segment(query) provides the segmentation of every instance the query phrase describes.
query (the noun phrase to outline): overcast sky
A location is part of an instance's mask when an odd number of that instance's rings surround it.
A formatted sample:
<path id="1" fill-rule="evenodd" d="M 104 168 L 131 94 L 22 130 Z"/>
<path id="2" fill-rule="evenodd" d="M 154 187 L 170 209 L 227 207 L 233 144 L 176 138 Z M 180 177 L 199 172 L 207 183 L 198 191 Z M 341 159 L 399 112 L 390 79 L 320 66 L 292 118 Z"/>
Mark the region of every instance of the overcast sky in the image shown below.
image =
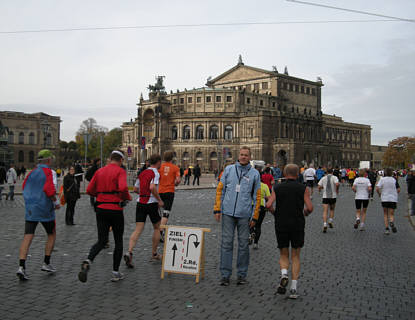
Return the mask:
<path id="1" fill-rule="evenodd" d="M 153 83 L 155 75 L 164 75 L 167 90 L 202 87 L 209 76 L 215 77 L 235 65 L 240 53 L 245 64 L 271 70 L 274 64 L 281 73 L 287 64 L 290 75 L 315 80 L 318 75 L 323 78 L 322 104 L 323 112 L 340 116 L 346 121 L 372 125 L 372 144 L 385 144 L 396 136 L 415 135 L 414 91 L 415 87 L 415 23 L 403 22 L 371 22 L 362 23 L 300 24 L 143 29 L 6 34 L 0 34 L 0 110 L 12 110 L 26 112 L 44 112 L 61 117 L 61 140 L 71 140 L 82 121 L 89 117 L 95 118 L 99 124 L 110 129 L 136 116 L 136 105 L 141 91 L 146 98 L 148 84 Z M 283 0 L 239 1 L 194 0 L 182 1 L 169 0 L 149 1 L 127 0 L 119 1 L 51 0 L 47 1 L 15 0 L 2 0 L 0 4 L 0 31 L 123 26 L 211 23 L 383 19 L 376 17 L 289 2 Z M 415 0 L 309 0 L 314 2 L 406 18 L 415 19 Z"/>

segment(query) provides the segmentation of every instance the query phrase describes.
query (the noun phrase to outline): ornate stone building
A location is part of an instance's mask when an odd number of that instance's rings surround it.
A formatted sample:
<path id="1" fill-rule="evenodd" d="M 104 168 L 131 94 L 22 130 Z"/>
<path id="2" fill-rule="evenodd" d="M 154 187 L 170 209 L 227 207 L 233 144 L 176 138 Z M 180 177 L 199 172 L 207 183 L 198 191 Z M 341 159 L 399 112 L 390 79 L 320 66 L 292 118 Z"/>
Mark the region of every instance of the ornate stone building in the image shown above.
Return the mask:
<path id="1" fill-rule="evenodd" d="M 35 113 L 31 114 L 19 112 L 4 111 L 0 111 L 0 119 L 4 126 L 8 128 L 8 132 L 4 132 L 7 137 L 8 146 L 12 151 L 12 162 L 18 167 L 24 166 L 32 169 L 37 162 L 37 153 L 45 147 L 53 151 L 56 156 L 59 155 L 57 151 L 59 146 L 60 132 L 60 117 L 53 116 L 43 113 Z"/>
<path id="2" fill-rule="evenodd" d="M 371 130 L 370 126 L 344 122 L 341 118 L 323 114 L 321 108 L 321 94 L 323 83 L 319 77 L 316 82 L 289 76 L 287 69 L 283 73 L 246 66 L 240 58 L 238 64 L 234 67 L 213 79 L 209 79 L 204 88 L 165 93 L 163 83 L 163 77 L 159 77 L 156 86 L 150 86 L 149 100 L 139 98 L 137 119 L 123 124 L 123 149 L 132 148 L 132 161 L 140 162 L 151 153 L 161 153 L 167 150 L 174 150 L 176 154 L 176 161 L 179 165 L 200 164 L 203 170 L 207 171 L 220 167 L 224 162 L 237 160 L 238 151 L 241 146 L 246 145 L 252 149 L 253 159 L 263 160 L 270 163 L 276 162 L 280 165 L 290 162 L 299 164 L 303 162 L 324 165 L 358 166 L 359 160 L 370 160 L 370 144 Z M 145 149 L 140 151 L 143 136 L 146 141 Z"/>

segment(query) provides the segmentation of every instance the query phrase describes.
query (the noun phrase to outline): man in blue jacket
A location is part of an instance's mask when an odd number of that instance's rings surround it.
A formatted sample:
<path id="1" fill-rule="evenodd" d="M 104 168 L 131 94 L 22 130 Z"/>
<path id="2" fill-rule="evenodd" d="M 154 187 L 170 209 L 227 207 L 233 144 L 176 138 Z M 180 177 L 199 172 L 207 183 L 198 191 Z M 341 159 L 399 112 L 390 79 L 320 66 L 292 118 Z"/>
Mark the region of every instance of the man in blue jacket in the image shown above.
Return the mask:
<path id="1" fill-rule="evenodd" d="M 26 273 L 26 266 L 25 264 L 29 248 L 34 237 L 35 231 L 38 224 L 40 222 L 48 235 L 45 250 L 44 263 L 40 270 L 50 273 L 56 272 L 56 269 L 50 264 L 50 260 L 56 237 L 55 209 L 59 209 L 59 203 L 56 197 L 56 191 L 53 182 L 53 175 L 50 166 L 52 162 L 53 156 L 50 150 L 45 149 L 38 152 L 38 159 L 39 163 L 37 167 L 29 173 L 22 186 L 25 205 L 25 229 L 24 236 L 19 253 L 19 267 L 16 274 L 20 280 L 27 280 L 29 279 Z"/>
<path id="2" fill-rule="evenodd" d="M 249 262 L 249 235 L 250 227 L 254 227 L 259 215 L 259 210 L 261 202 L 260 181 L 260 174 L 249 164 L 251 157 L 251 152 L 249 147 L 244 146 L 240 149 L 238 162 L 234 165 L 230 165 L 226 167 L 216 190 L 216 199 L 214 207 L 215 220 L 219 222 L 222 219 L 221 259 L 220 264 L 221 280 L 220 284 L 227 287 L 230 283 L 230 277 L 232 273 L 233 242 L 234 238 L 235 228 L 237 228 L 238 236 L 237 275 L 238 277 L 237 284 L 242 285 L 246 283 L 247 274 Z"/>

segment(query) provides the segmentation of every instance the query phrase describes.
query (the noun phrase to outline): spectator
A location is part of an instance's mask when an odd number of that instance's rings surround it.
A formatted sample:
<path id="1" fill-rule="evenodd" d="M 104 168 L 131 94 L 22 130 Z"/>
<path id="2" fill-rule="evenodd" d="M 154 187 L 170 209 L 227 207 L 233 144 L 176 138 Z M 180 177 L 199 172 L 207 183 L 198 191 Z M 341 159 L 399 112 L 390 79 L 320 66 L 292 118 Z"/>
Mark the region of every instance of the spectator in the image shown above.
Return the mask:
<path id="1" fill-rule="evenodd" d="M 13 164 L 11 164 L 9 170 L 7 171 L 6 178 L 7 183 L 9 187 L 9 192 L 6 196 L 6 200 L 10 199 L 12 202 L 14 199 L 14 191 L 17 178 L 17 173 L 15 169 Z"/>

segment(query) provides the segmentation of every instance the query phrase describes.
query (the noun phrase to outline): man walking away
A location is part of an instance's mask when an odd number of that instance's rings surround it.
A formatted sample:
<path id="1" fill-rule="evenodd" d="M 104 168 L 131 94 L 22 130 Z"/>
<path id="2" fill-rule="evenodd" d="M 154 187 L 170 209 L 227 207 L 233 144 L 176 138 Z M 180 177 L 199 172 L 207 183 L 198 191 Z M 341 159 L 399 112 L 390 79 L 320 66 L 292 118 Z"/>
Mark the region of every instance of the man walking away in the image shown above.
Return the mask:
<path id="1" fill-rule="evenodd" d="M 310 197 L 312 200 L 313 193 L 314 183 L 316 176 L 316 170 L 315 170 L 313 165 L 310 165 L 310 167 L 304 171 L 304 177 L 306 184 L 306 185 L 309 189 L 310 193 Z"/>
<path id="2" fill-rule="evenodd" d="M 41 270 L 50 273 L 56 272 L 56 269 L 50 264 L 50 260 L 56 238 L 55 209 L 59 209 L 59 202 L 56 198 L 56 192 L 52 177 L 52 172 L 50 168 L 52 163 L 53 155 L 50 150 L 45 149 L 38 152 L 38 167 L 31 171 L 24 181 L 22 186 L 25 205 L 25 227 L 24 236 L 19 253 L 19 267 L 16 274 L 21 281 L 29 279 L 26 272 L 26 258 L 35 233 L 36 227 L 40 221 L 47 234 L 47 241 L 45 247 L 45 252 L 44 261 Z"/>
<path id="3" fill-rule="evenodd" d="M 6 177 L 7 183 L 9 187 L 9 192 L 6 196 L 6 200 L 10 199 L 12 202 L 14 199 L 14 192 L 15 186 L 17 179 L 17 173 L 15 169 L 13 164 L 11 164 L 9 169 L 7 172 Z"/>
<path id="4" fill-rule="evenodd" d="M 126 171 L 120 167 L 124 159 L 124 154 L 118 150 L 114 150 L 111 154 L 110 159 L 110 163 L 96 172 L 88 186 L 87 190 L 87 194 L 96 198 L 96 216 L 98 235 L 98 240 L 91 248 L 87 259 L 82 262 L 81 269 L 78 275 L 78 279 L 82 282 L 86 282 L 88 273 L 92 263 L 95 258 L 106 245 L 109 235 L 109 231 L 112 226 L 115 245 L 113 256 L 113 268 L 111 281 L 115 282 L 124 279 L 123 275 L 119 270 L 119 266 L 122 258 L 123 248 L 124 219 L 123 212 L 123 208 L 126 204 L 126 202 L 132 199 L 128 189 Z"/>
<path id="5" fill-rule="evenodd" d="M 373 201 L 374 192 L 376 183 L 377 177 L 376 171 L 372 169 L 371 171 L 370 168 L 367 172 L 367 177 L 369 180 L 371 184 L 370 199 Z"/>
<path id="6" fill-rule="evenodd" d="M 128 252 L 124 254 L 124 260 L 128 268 L 132 268 L 134 267 L 132 263 L 133 250 L 144 228 L 147 216 L 149 217 L 153 225 L 152 248 L 152 252 L 151 261 L 157 261 L 161 259 L 161 256 L 157 253 L 157 249 L 160 239 L 160 222 L 161 218 L 159 214 L 159 208 L 163 208 L 164 204 L 158 193 L 158 187 L 160 176 L 158 169 L 160 169 L 161 163 L 161 157 L 157 154 L 153 154 L 150 158 L 150 167 L 142 172 L 139 176 L 134 187 L 134 191 L 140 195 L 137 200 L 136 213 L 136 227 L 130 237 Z"/>
<path id="7" fill-rule="evenodd" d="M 360 226 L 360 231 L 365 231 L 365 221 L 367 209 L 369 202 L 369 195 L 372 189 L 370 180 L 365 177 L 365 169 L 359 169 L 359 177 L 355 179 L 352 189 L 356 194 L 355 196 L 356 214 L 356 220 L 354 226 L 355 230 Z"/>
<path id="8" fill-rule="evenodd" d="M 330 209 L 330 216 L 328 220 L 329 227 L 333 229 L 334 218 L 334 214 L 336 203 L 336 198 L 339 191 L 339 183 L 338 178 L 333 175 L 333 169 L 329 167 L 327 175 L 322 178 L 318 184 L 319 191 L 323 188 L 323 201 L 322 199 L 323 207 L 323 233 L 327 233 L 327 218 L 329 207 Z"/>
<path id="9" fill-rule="evenodd" d="M 412 168 L 408 174 L 407 179 L 407 185 L 408 197 L 411 201 L 411 215 L 414 216 L 415 216 L 415 168 Z M 1 185 L 1 180 L 0 183 Z"/>
<path id="10" fill-rule="evenodd" d="M 93 177 L 96 172 L 100 167 L 101 161 L 101 159 L 97 158 L 95 159 L 94 160 L 92 166 L 88 169 L 85 175 L 85 179 L 89 182 L 91 181 Z M 92 196 L 90 196 L 90 203 L 93 208 L 95 205 L 95 198 Z"/>
<path id="11" fill-rule="evenodd" d="M 197 181 L 197 185 L 199 186 L 199 181 L 201 174 L 201 170 L 198 164 L 197 163 L 193 171 L 194 177 L 193 181 L 193 185 L 195 185 L 195 181 Z"/>
<path id="12" fill-rule="evenodd" d="M 238 279 L 236 284 L 241 285 L 248 283 L 246 279 L 249 265 L 249 236 L 250 228 L 254 227 L 255 223 L 258 219 L 259 213 L 261 195 L 260 184 L 260 175 L 249 163 L 251 156 L 251 151 L 249 147 L 243 146 L 239 152 L 239 159 L 237 163 L 226 167 L 216 190 L 216 199 L 214 207 L 214 213 L 217 223 L 222 219 L 222 230 L 221 253 L 220 267 L 221 279 L 220 285 L 225 286 L 229 285 L 232 272 L 233 244 L 235 229 L 237 229 L 238 237 L 237 272 Z"/>
<path id="13" fill-rule="evenodd" d="M 7 174 L 6 170 L 4 166 L 4 163 L 1 163 L 0 166 L 0 202 L 2 199 L 2 193 L 4 188 L 7 181 Z"/>
<path id="14" fill-rule="evenodd" d="M 280 258 L 279 262 L 281 271 L 281 276 L 277 292 L 279 294 L 285 294 L 289 282 L 288 271 L 290 264 L 290 254 L 289 249 L 291 245 L 291 252 L 292 278 L 289 298 L 294 299 L 298 298 L 297 288 L 297 284 L 300 271 L 300 251 L 304 244 L 305 224 L 305 216 L 309 215 L 313 210 L 313 206 L 309 194 L 308 188 L 303 184 L 296 181 L 299 174 L 299 169 L 297 165 L 293 164 L 288 164 L 284 169 L 285 182 L 274 185 L 272 194 L 266 205 L 268 209 L 272 210 L 273 203 L 276 202 L 275 217 L 275 229 L 278 245 L 280 252 Z"/>
<path id="15" fill-rule="evenodd" d="M 75 164 L 75 176 L 77 181 L 78 187 L 79 190 L 80 188 L 80 184 L 83 180 L 83 175 L 82 177 L 83 171 L 82 167 L 78 160 Z"/>
<path id="16" fill-rule="evenodd" d="M 175 193 L 175 186 L 179 185 L 181 180 L 180 175 L 180 169 L 175 165 L 172 162 L 174 155 L 173 151 L 166 151 L 163 156 L 164 161 L 161 165 L 159 171 L 160 177 L 159 190 L 158 190 L 160 197 L 164 204 L 163 213 L 161 221 L 161 225 L 167 225 L 168 221 L 171 211 L 174 199 Z M 164 229 L 161 233 L 160 242 L 164 242 Z"/>

